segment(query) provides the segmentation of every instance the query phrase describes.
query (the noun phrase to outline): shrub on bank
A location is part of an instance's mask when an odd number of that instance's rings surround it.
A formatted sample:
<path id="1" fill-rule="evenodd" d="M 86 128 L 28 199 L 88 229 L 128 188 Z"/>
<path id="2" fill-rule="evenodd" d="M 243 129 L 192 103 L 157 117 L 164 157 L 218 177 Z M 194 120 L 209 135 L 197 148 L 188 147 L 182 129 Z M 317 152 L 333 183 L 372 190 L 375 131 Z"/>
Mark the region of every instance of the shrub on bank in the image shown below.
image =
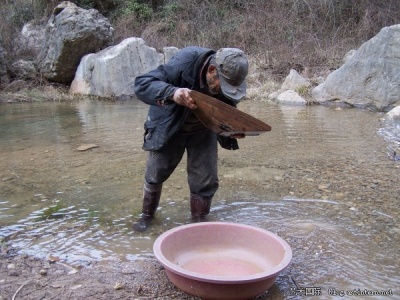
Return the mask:
<path id="1" fill-rule="evenodd" d="M 314 73 L 322 69 L 334 69 L 341 65 L 342 57 L 351 49 L 356 48 L 379 32 L 382 27 L 400 23 L 400 0 L 377 1 L 373 0 L 354 1 L 332 0 L 310 0 L 306 1 L 286 0 L 252 0 L 218 0 L 214 1 L 180 0 L 71 0 L 76 4 L 84 8 L 95 8 L 109 18 L 115 30 L 115 44 L 131 36 L 142 37 L 148 45 L 160 50 L 165 46 L 175 46 L 179 48 L 189 45 L 199 45 L 213 48 L 228 47 L 239 47 L 258 61 L 257 65 L 264 69 L 272 70 L 271 74 L 275 74 L 278 79 L 283 78 L 294 65 Z M 33 20 L 38 22 L 46 20 L 54 7 L 62 1 L 55 0 L 5 0 L 0 9 L 0 32 L 9 60 L 15 60 L 13 48 L 17 36 L 24 23 Z"/>

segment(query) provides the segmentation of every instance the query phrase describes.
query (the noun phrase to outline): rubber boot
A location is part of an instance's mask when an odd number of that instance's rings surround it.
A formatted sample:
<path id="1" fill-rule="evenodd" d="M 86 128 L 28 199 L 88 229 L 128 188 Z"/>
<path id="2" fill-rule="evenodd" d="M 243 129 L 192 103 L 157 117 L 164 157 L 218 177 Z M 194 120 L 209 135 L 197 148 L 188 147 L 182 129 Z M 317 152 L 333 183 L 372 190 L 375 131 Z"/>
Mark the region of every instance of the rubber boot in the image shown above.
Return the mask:
<path id="1" fill-rule="evenodd" d="M 142 213 L 139 219 L 133 226 L 134 230 L 139 232 L 143 232 L 147 230 L 150 225 L 159 204 L 162 188 L 162 184 L 151 184 L 145 183 L 143 191 L 143 202 Z"/>
<path id="2" fill-rule="evenodd" d="M 196 222 L 204 220 L 206 215 L 208 215 L 210 211 L 212 196 L 206 197 L 191 193 L 190 196 L 190 204 L 192 219 L 192 221 Z"/>

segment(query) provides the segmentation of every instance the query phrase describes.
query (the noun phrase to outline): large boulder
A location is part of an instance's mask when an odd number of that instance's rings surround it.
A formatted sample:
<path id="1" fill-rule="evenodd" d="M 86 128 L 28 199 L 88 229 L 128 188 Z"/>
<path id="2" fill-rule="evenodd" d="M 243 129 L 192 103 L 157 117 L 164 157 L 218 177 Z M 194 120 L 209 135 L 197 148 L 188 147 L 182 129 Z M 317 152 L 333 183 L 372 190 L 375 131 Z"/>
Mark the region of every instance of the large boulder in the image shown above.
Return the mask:
<path id="1" fill-rule="evenodd" d="M 22 29 L 20 33 L 19 37 L 16 41 L 15 51 L 19 57 L 23 57 L 28 60 L 34 60 L 36 61 L 45 43 L 45 39 L 46 25 L 45 23 L 37 23 L 32 21 L 25 24 Z"/>
<path id="2" fill-rule="evenodd" d="M 400 104 L 400 24 L 383 28 L 376 36 L 365 43 L 351 56 L 348 58 L 342 67 L 329 74 L 325 81 L 312 90 L 312 96 L 318 103 L 340 102 L 349 104 L 355 107 L 364 108 L 371 108 L 379 110 L 386 110 Z"/>
<path id="3" fill-rule="evenodd" d="M 95 9 L 86 10 L 78 7 L 74 4 L 66 1 L 56 7 L 46 26 L 45 43 L 40 53 L 38 61 L 39 71 L 48 79 L 52 81 L 65 84 L 69 84 L 74 79 L 75 73 L 82 57 L 86 54 L 96 52 L 112 44 L 113 30 L 108 20 Z"/>
<path id="4" fill-rule="evenodd" d="M 143 39 L 132 37 L 124 40 L 119 44 L 115 46 L 109 47 L 95 54 L 89 54 L 83 57 L 76 73 L 70 88 L 70 93 L 77 94 L 81 94 L 94 95 L 103 97 L 130 98 L 134 96 L 134 80 L 136 76 L 143 74 L 155 68 L 159 65 L 167 61 L 178 49 L 173 47 L 165 48 L 164 53 L 159 53 L 153 48 L 146 45 Z"/>

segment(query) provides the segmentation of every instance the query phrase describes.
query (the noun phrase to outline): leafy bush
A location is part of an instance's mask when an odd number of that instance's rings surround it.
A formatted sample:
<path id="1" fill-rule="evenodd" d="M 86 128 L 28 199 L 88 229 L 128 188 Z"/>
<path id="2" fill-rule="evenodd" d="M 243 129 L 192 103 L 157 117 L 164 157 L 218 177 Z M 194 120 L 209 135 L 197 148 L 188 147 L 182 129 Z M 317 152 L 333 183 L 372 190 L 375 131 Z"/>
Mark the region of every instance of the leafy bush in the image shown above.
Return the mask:
<path id="1" fill-rule="evenodd" d="M 128 1 L 125 5 L 122 15 L 135 15 L 136 18 L 140 21 L 145 21 L 150 19 L 153 13 L 152 9 L 149 5 L 144 3 L 140 3 L 136 1 Z"/>
<path id="2" fill-rule="evenodd" d="M 114 10 L 120 5 L 121 1 L 117 0 L 68 0 L 74 3 L 78 6 L 85 9 L 96 9 L 102 14 L 105 16 L 111 16 Z"/>
<path id="3" fill-rule="evenodd" d="M 221 47 L 238 47 L 259 60 L 256 64 L 265 69 L 279 69 L 280 66 L 297 64 L 315 70 L 322 68 L 335 68 L 339 66 L 345 53 L 352 49 L 356 48 L 379 32 L 382 27 L 400 23 L 400 0 L 377 1 L 373 0 L 346 1 L 340 0 L 307 0 L 303 1 L 291 0 L 216 0 L 212 1 L 194 0 L 70 0 L 82 8 L 94 8 L 109 18 L 115 29 L 115 39 L 116 43 L 127 37 L 137 36 L 144 38 L 147 44 L 158 49 L 168 46 L 184 47 L 188 45 L 198 45 L 217 49 Z M 28 21 L 46 19 L 54 7 L 62 0 L 3 0 L 0 10 L 0 32 L 4 46 L 12 54 L 12 45 L 23 24 Z"/>

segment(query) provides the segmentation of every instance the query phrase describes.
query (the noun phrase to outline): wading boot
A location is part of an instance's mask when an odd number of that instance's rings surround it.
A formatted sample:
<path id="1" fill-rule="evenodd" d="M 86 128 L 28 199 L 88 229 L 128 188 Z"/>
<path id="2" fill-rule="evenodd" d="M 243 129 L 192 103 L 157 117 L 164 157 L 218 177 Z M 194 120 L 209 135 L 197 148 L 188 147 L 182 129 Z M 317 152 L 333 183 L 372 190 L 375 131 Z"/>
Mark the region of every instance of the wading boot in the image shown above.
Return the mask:
<path id="1" fill-rule="evenodd" d="M 212 196 L 204 197 L 194 194 L 190 193 L 190 204 L 192 219 L 193 222 L 197 222 L 204 221 L 206 215 L 208 215 L 210 211 Z"/>
<path id="2" fill-rule="evenodd" d="M 139 232 L 143 232 L 147 230 L 150 225 L 159 204 L 162 188 L 162 184 L 151 184 L 145 183 L 143 191 L 143 204 L 142 213 L 139 219 L 133 226 L 134 230 Z"/>

